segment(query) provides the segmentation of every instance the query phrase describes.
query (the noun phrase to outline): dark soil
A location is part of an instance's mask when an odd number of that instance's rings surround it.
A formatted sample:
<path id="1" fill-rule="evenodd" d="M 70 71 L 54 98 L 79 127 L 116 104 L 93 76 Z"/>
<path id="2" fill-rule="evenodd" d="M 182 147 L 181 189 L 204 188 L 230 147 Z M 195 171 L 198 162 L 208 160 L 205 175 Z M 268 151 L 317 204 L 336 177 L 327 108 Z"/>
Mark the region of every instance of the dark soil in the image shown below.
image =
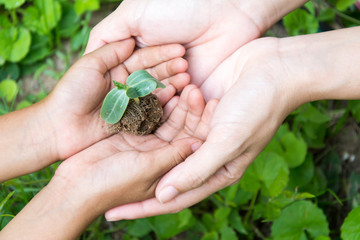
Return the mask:
<path id="1" fill-rule="evenodd" d="M 129 104 L 123 116 L 119 122 L 115 124 L 111 127 L 111 131 L 116 133 L 123 132 L 132 134 L 137 135 L 147 135 L 155 131 L 159 127 L 161 119 L 163 115 L 163 110 L 159 101 L 155 94 L 150 94 L 140 99 L 140 104 L 136 103 L 133 99 L 130 99 Z"/>

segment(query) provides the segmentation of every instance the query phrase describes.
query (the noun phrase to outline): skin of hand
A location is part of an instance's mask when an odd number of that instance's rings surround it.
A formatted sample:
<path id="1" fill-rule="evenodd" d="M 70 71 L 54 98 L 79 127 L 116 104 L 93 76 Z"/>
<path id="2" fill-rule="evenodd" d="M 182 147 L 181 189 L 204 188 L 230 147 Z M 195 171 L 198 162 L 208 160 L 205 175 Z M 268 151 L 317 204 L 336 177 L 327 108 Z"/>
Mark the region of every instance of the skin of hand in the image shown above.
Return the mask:
<path id="1" fill-rule="evenodd" d="M 173 97 L 165 107 L 164 123 L 154 134 L 146 136 L 137 136 L 125 134 L 117 134 L 103 140 L 64 161 L 59 167 L 51 181 L 4 229 L 0 233 L 0 239 L 76 239 L 90 222 L 110 208 L 131 202 L 147 199 L 154 196 L 156 185 L 162 176 L 196 150 L 206 138 L 209 130 L 210 120 L 217 103 L 216 99 L 206 104 L 199 89 L 193 85 L 189 85 L 184 90 L 180 97 Z"/>
<path id="2" fill-rule="evenodd" d="M 161 44 L 176 43 L 183 44 L 186 49 L 186 58 L 189 63 L 188 71 L 191 76 L 191 82 L 200 87 L 206 100 L 221 97 L 216 87 L 220 82 L 213 82 L 209 77 L 218 65 L 244 44 L 259 37 L 271 26 L 289 12 L 305 3 L 306 0 L 289 1 L 285 0 L 264 0 L 260 1 L 242 0 L 175 0 L 171 1 L 165 0 L 124 0 L 116 10 L 96 26 L 91 32 L 86 52 L 90 52 L 108 43 L 135 36 L 139 46 L 152 46 Z"/>
<path id="3" fill-rule="evenodd" d="M 140 69 L 146 69 L 152 75 L 165 83 L 167 87 L 156 92 L 163 105 L 189 82 L 189 75 L 185 72 L 187 68 L 187 63 L 182 57 L 186 50 L 180 45 L 174 44 L 140 49 L 133 52 L 135 44 L 133 38 L 119 42 L 113 43 L 84 56 L 73 65 L 66 73 L 49 96 L 42 101 L 28 108 L 13 112 L 0 117 L 0 129 L 1 133 L 0 140 L 0 182 L 41 169 L 61 159 L 65 159 L 89 146 L 110 135 L 104 122 L 100 117 L 100 109 L 105 96 L 113 86 L 111 79 L 124 82 L 130 73 Z"/>
<path id="4" fill-rule="evenodd" d="M 273 38 L 265 38 L 254 41 L 241 48 L 216 69 L 210 78 L 228 78 L 232 80 L 230 85 L 224 85 L 222 89 L 224 96 L 220 101 L 214 113 L 210 126 L 210 132 L 205 143 L 193 154 L 163 177 L 157 186 L 155 198 L 118 207 L 107 212 L 106 217 L 111 221 L 122 219 L 132 219 L 177 212 L 198 202 L 215 192 L 225 187 L 238 182 L 247 168 L 269 142 L 287 115 L 304 103 L 324 99 L 360 99 L 360 69 L 355 63 L 360 62 L 360 42 L 358 38 L 360 31 L 360 27 L 352 28 L 310 35 L 279 39 Z"/>

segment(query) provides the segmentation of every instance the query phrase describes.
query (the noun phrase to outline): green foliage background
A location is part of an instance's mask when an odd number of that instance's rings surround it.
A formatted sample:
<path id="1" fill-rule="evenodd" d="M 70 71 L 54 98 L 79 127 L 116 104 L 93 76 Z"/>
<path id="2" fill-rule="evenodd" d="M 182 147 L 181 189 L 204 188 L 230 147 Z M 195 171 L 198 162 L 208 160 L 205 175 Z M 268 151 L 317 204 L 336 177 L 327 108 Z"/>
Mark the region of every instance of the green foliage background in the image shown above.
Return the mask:
<path id="1" fill-rule="evenodd" d="M 176 214 L 160 216 L 132 221 L 107 223 L 102 216 L 86 229 L 80 239 L 196 239 L 210 240 L 221 239 L 227 240 L 238 239 L 314 239 L 318 240 L 335 239 L 360 239 L 360 230 L 358 221 L 360 217 L 360 174 L 346 170 L 347 164 L 335 150 L 331 142 L 350 122 L 360 123 L 360 101 L 320 101 L 303 105 L 290 115 L 270 143 L 249 168 L 240 183 L 222 190 L 193 207 Z M 24 76 L 31 76 L 41 82 L 39 77 L 42 73 L 59 80 L 63 73 L 54 69 L 54 56 L 62 60 L 67 68 L 73 55 L 80 56 L 86 45 L 90 29 L 90 21 L 95 10 L 111 5 L 114 9 L 120 0 L 0 0 L 0 115 L 28 106 L 44 98 L 48 93 L 44 90 L 37 94 L 25 95 L 21 87 Z M 280 23 L 290 35 L 306 34 L 340 28 L 360 25 L 360 11 L 354 6 L 355 0 L 315 0 L 285 17 Z M 0 230 L 46 185 L 51 178 L 57 166 L 56 164 L 41 171 L 8 181 L 0 185 Z M 274 31 L 270 30 L 267 35 L 275 35 Z"/>

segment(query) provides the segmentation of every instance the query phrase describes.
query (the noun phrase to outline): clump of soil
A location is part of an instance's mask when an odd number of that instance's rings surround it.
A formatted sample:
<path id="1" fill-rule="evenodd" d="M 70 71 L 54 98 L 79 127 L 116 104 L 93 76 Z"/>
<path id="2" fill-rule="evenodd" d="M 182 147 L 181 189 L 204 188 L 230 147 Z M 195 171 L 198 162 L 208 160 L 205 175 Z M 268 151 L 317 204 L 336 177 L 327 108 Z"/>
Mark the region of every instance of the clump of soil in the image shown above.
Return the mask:
<path id="1" fill-rule="evenodd" d="M 111 131 L 115 133 L 122 132 L 128 133 L 136 135 L 147 135 L 155 131 L 160 125 L 160 121 L 163 115 L 163 110 L 157 96 L 153 94 L 149 94 L 149 95 L 139 98 L 140 102 L 139 104 L 132 99 L 130 99 L 129 103 L 125 112 L 123 116 L 119 122 L 111 126 Z"/>

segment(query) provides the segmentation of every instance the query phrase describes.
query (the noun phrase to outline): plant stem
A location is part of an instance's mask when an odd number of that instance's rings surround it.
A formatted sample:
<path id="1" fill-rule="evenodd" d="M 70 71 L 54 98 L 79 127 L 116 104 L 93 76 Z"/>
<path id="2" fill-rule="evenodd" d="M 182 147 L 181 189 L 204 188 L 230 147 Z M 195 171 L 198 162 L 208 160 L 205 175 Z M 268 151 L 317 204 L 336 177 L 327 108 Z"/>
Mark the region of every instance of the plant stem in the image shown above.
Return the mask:
<path id="1" fill-rule="evenodd" d="M 255 205 L 255 201 L 256 202 L 259 191 L 259 189 L 253 196 L 251 201 L 249 209 L 246 214 L 245 216 L 244 223 L 245 224 L 247 225 L 250 217 L 253 211 Z"/>
<path id="2" fill-rule="evenodd" d="M 140 104 L 140 102 L 139 98 L 134 98 L 134 101 L 138 104 Z"/>

